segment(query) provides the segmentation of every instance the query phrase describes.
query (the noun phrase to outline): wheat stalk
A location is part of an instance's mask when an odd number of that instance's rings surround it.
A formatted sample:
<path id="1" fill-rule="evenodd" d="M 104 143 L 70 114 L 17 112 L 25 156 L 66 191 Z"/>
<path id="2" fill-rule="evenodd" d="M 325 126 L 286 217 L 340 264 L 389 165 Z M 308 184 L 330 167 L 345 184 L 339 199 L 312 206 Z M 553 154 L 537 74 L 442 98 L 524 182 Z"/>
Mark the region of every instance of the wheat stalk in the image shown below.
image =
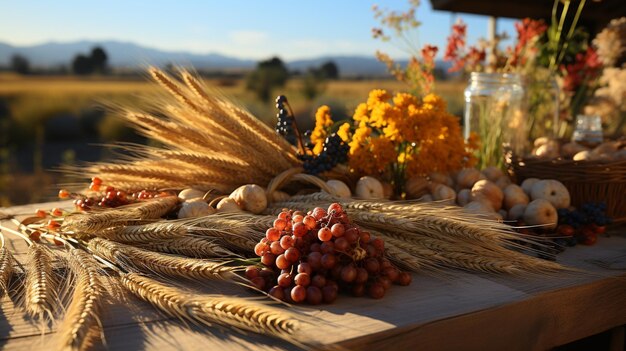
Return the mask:
<path id="1" fill-rule="evenodd" d="M 9 285 L 13 272 L 13 265 L 14 259 L 10 251 L 4 245 L 4 238 L 2 238 L 3 245 L 0 249 L 0 298 L 4 294 L 9 292 Z"/>
<path id="2" fill-rule="evenodd" d="M 25 268 L 25 293 L 24 306 L 28 314 L 34 317 L 42 318 L 46 316 L 52 319 L 54 302 L 56 298 L 55 289 L 55 281 L 52 274 L 52 252 L 44 246 L 35 243 L 29 246 L 28 253 L 28 259 Z"/>
<path id="3" fill-rule="evenodd" d="M 102 211 L 71 215 L 65 218 L 63 225 L 63 230 L 95 234 L 100 231 L 110 227 L 129 224 L 137 221 L 151 219 L 158 219 L 172 210 L 178 202 L 177 196 L 164 196 L 135 204 Z"/>
<path id="4" fill-rule="evenodd" d="M 240 268 L 224 265 L 230 262 L 228 261 L 212 262 L 207 260 L 190 258 L 158 253 L 143 249 L 98 238 L 95 238 L 89 241 L 88 246 L 91 251 L 113 262 L 121 265 L 131 270 L 147 273 L 154 273 L 169 277 L 193 279 L 197 280 L 206 279 L 211 279 L 242 280 L 235 272 Z"/>
<path id="5" fill-rule="evenodd" d="M 161 221 L 138 225 L 132 225 L 111 227 L 96 233 L 96 236 L 123 243 L 149 243 L 157 240 L 170 239 L 184 236 L 188 231 L 188 227 L 179 221 Z"/>
<path id="6" fill-rule="evenodd" d="M 242 331 L 250 331 L 261 334 L 272 336 L 298 344 L 294 336 L 299 328 L 300 322 L 295 316 L 278 308 L 254 302 L 250 299 L 220 295 L 207 295 L 193 294 L 178 288 L 164 284 L 140 274 L 134 273 L 124 273 L 119 275 L 122 285 L 142 300 L 148 302 L 167 315 L 189 321 L 209 325 L 221 325 L 235 328 Z"/>
<path id="7" fill-rule="evenodd" d="M 99 316 L 102 310 L 102 305 L 106 290 L 97 263 L 92 256 L 79 249 L 70 249 L 67 260 L 75 280 L 73 293 L 70 304 L 57 332 L 58 348 L 62 350 L 85 350 L 91 348 L 96 340 L 100 338 L 103 332 Z"/>
<path id="8" fill-rule="evenodd" d="M 209 239 L 189 236 L 190 237 L 183 237 L 167 240 L 160 240 L 139 244 L 139 247 L 152 251 L 175 254 L 196 258 L 229 258 L 238 257 L 238 255 L 228 249 Z"/>

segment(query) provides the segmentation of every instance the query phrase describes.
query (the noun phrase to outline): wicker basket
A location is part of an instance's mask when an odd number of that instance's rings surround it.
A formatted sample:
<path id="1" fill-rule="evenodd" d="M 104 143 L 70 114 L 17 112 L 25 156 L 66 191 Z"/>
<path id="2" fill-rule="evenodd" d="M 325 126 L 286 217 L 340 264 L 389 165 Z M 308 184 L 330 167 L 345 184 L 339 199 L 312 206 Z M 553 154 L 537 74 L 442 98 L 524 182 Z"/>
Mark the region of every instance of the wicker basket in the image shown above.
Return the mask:
<path id="1" fill-rule="evenodd" d="M 519 184 L 526 178 L 555 179 L 563 183 L 569 190 L 573 206 L 577 207 L 587 202 L 605 202 L 607 206 L 607 215 L 613 219 L 614 223 L 626 222 L 626 160 L 604 161 L 577 161 L 562 159 L 547 160 L 516 157 L 509 153 L 506 158 L 506 162 L 510 176 Z"/>

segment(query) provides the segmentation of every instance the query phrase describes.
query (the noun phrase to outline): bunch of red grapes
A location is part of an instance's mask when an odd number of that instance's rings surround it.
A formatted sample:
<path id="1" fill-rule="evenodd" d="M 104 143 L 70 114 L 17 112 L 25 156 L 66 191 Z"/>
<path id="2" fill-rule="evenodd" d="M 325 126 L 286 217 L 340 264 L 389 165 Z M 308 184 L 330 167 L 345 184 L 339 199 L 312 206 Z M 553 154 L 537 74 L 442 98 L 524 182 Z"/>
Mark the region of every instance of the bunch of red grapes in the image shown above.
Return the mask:
<path id="1" fill-rule="evenodd" d="M 161 192 L 150 190 L 142 190 L 138 192 L 130 193 L 117 189 L 111 186 L 105 186 L 100 178 L 94 176 L 88 190 L 95 192 L 88 196 L 72 193 L 64 189 L 59 191 L 59 198 L 64 199 L 74 198 L 74 204 L 77 210 L 84 211 L 88 211 L 97 208 L 114 208 L 136 202 L 140 200 L 150 199 L 161 195 Z"/>
<path id="2" fill-rule="evenodd" d="M 246 268 L 246 276 L 256 288 L 267 292 L 275 298 L 291 303 L 307 303 L 314 305 L 322 303 L 331 303 L 337 298 L 339 291 L 348 292 L 355 296 L 367 295 L 376 299 L 382 298 L 393 283 L 405 286 L 411 283 L 411 275 L 407 272 L 402 272 L 384 257 L 384 242 L 379 238 L 373 238 L 368 231 L 363 231 L 351 222 L 340 204 L 332 203 L 327 210 L 318 207 L 306 213 L 284 209 L 266 232 L 266 236 L 255 247 L 255 254 L 259 256 L 264 267 L 250 266 Z"/>

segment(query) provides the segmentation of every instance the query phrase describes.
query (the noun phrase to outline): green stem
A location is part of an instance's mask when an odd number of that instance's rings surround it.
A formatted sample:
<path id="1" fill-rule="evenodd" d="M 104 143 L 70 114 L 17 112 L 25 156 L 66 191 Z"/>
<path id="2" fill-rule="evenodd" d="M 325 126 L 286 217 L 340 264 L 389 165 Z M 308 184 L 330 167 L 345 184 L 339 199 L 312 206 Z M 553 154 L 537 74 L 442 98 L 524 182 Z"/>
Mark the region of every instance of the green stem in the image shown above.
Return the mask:
<path id="1" fill-rule="evenodd" d="M 579 4 L 578 8 L 572 23 L 570 26 L 567 36 L 561 49 L 556 64 L 557 68 L 562 61 L 569 45 L 570 40 L 574 33 L 580 16 L 585 4 L 586 0 L 581 0 Z"/>

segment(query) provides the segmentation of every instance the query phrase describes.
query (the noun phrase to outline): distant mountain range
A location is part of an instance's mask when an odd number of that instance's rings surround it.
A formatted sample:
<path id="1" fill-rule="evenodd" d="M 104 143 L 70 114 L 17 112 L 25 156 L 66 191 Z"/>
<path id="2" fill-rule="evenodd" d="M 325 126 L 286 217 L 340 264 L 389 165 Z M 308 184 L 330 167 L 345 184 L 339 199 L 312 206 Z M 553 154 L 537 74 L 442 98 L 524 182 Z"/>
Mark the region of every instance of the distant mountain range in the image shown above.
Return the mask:
<path id="1" fill-rule="evenodd" d="M 19 54 L 27 58 L 33 67 L 57 67 L 62 65 L 69 66 L 74 57 L 79 53 L 88 54 L 94 46 L 100 46 L 105 50 L 109 58 L 109 65 L 116 67 L 137 67 L 147 64 L 162 66 L 168 63 L 191 65 L 199 69 L 221 70 L 232 69 L 251 69 L 256 65 L 256 60 L 234 58 L 216 53 L 198 54 L 176 51 L 164 51 L 127 42 L 115 41 L 79 41 L 66 43 L 52 42 L 30 46 L 13 46 L 0 42 L 0 66 L 7 66 L 14 54 Z M 372 57 L 364 56 L 327 56 L 300 60 L 286 61 L 289 69 L 304 71 L 311 67 L 315 67 L 327 61 L 334 61 L 337 65 L 342 76 L 356 76 L 360 75 L 375 76 L 387 75 L 385 65 Z"/>

